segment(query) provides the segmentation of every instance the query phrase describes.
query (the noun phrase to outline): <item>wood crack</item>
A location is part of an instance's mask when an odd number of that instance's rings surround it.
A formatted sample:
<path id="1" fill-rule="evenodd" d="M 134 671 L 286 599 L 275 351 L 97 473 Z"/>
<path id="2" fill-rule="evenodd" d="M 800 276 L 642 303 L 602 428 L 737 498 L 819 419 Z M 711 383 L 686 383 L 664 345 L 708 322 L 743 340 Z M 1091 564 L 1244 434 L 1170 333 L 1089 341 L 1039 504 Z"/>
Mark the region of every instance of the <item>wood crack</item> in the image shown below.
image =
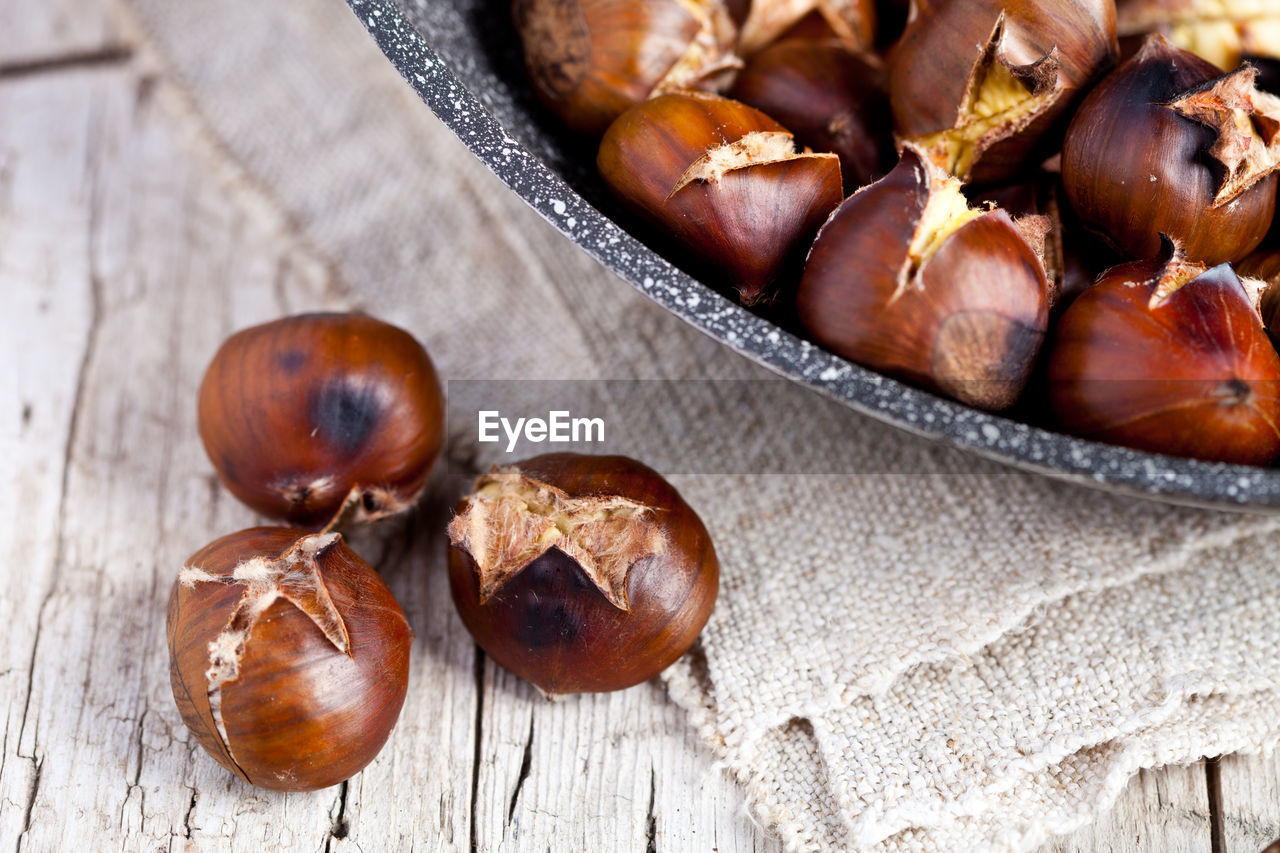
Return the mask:
<path id="1" fill-rule="evenodd" d="M 120 809 L 119 827 L 123 830 L 125 810 L 127 808 L 130 796 L 134 790 L 138 791 L 140 796 L 139 811 L 145 821 L 145 791 L 140 785 L 140 779 L 143 763 L 143 745 L 144 723 L 150 708 L 145 708 L 137 720 L 134 743 L 136 750 L 136 763 L 131 781 L 127 781 L 126 793 Z"/>
<path id="2" fill-rule="evenodd" d="M 198 799 L 198 789 L 194 787 L 190 789 L 191 793 L 189 803 L 184 815 L 182 824 L 183 828 L 183 836 L 188 839 L 192 838 L 193 828 L 191 822 L 192 817 L 197 805 Z"/>
<path id="3" fill-rule="evenodd" d="M 475 649 L 475 657 L 473 671 L 476 696 L 476 706 L 472 774 L 470 800 L 470 819 L 469 850 L 473 853 L 478 852 L 478 829 L 477 825 L 478 791 L 482 750 L 482 743 L 484 700 L 484 673 L 486 656 L 483 650 L 477 645 Z"/>
<path id="4" fill-rule="evenodd" d="M 129 63 L 134 57 L 134 49 L 127 45 L 109 45 L 99 48 L 76 51 L 50 56 L 0 63 L 0 79 L 14 79 L 64 71 L 118 66 Z"/>
<path id="5" fill-rule="evenodd" d="M 1218 756 L 1206 760 L 1205 767 L 1210 827 L 1210 839 L 1211 853 L 1226 853 L 1226 838 L 1223 818 L 1222 789 L 1220 768 Z"/>
<path id="6" fill-rule="evenodd" d="M 510 799 L 507 818 L 508 826 L 512 822 L 521 790 L 530 773 L 532 753 L 532 746 L 534 735 L 534 719 L 531 714 L 529 729 L 516 784 Z"/>
<path id="7" fill-rule="evenodd" d="M 350 832 L 350 824 L 346 816 L 346 812 L 350 781 L 346 780 L 340 784 L 338 798 L 331 812 L 331 823 L 324 847 L 325 853 L 330 853 L 334 840 L 341 840 L 347 838 Z"/>
<path id="8" fill-rule="evenodd" d="M 656 770 L 651 766 L 651 782 L 649 803 L 647 808 L 646 829 L 647 836 L 646 853 L 657 853 L 657 845 L 656 841 L 657 829 L 655 808 L 656 796 Z"/>
<path id="9" fill-rule="evenodd" d="M 29 787 L 25 805 L 23 826 L 16 843 L 15 853 L 19 853 L 23 848 L 23 843 L 32 825 L 32 817 L 41 782 L 44 759 L 40 758 L 35 764 L 35 772 Z"/>

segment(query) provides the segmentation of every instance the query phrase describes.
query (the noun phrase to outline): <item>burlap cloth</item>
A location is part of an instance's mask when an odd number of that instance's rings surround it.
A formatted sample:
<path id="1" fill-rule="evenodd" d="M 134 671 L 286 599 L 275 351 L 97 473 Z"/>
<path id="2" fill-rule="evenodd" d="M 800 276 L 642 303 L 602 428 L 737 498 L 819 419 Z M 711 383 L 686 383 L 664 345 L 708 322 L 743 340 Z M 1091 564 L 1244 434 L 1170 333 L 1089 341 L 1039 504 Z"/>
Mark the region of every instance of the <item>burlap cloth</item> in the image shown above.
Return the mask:
<path id="1" fill-rule="evenodd" d="M 739 782 L 754 814 L 796 850 L 1022 850 L 1081 825 L 1110 804 L 1136 769 L 1221 753 L 1272 749 L 1280 735 L 1280 574 L 1276 522 L 1126 501 L 1016 473 L 908 438 L 796 390 L 785 410 L 765 410 L 750 394 L 725 402 L 741 409 L 745 431 L 722 440 L 752 442 L 785 462 L 791 454 L 831 458 L 833 471 L 880 473 L 791 476 L 681 476 L 676 483 L 708 523 L 723 561 L 721 597 L 700 646 L 664 675 L 671 694 Z M 477 163 L 401 82 L 339 0 L 220 0 L 216 3 L 132 0 L 123 13 L 139 22 L 225 153 L 294 223 L 344 288 L 348 301 L 405 325 L 426 340 L 444 375 L 451 378 L 597 378 L 760 377 L 764 373 L 645 301 L 544 224 Z M 656 442 L 678 441 L 700 412 L 655 412 L 645 430 Z"/>

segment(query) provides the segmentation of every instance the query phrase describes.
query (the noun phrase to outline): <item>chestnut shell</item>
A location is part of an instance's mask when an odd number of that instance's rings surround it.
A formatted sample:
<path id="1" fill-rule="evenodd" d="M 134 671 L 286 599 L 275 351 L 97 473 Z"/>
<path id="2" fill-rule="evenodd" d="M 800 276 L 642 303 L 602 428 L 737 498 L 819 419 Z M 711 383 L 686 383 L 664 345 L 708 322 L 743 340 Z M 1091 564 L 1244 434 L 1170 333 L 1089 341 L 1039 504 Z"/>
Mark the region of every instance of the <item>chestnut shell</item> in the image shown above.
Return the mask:
<path id="1" fill-rule="evenodd" d="M 1113 63 L 1117 53 L 1114 0 L 913 0 L 906 29 L 889 54 L 889 94 L 897 133 L 903 137 L 918 137 L 947 130 L 956 124 L 970 79 L 998 20 L 1004 15 L 1005 45 L 1009 61 L 1020 65 L 1033 63 L 1056 50 L 1062 91 L 1053 106 L 1028 125 L 988 148 L 975 163 L 970 178 L 975 184 L 1011 180 L 1054 132 L 1055 127 L 1092 80 Z"/>
<path id="2" fill-rule="evenodd" d="M 991 210 L 954 230 L 900 289 L 899 277 L 908 259 L 909 247 L 930 195 L 929 173 L 922 158 L 908 147 L 901 162 L 886 177 L 849 197 L 824 225 L 811 249 L 797 294 L 799 320 L 819 344 L 851 360 L 988 410 L 1010 407 L 1026 385 L 1047 329 L 1050 287 L 1039 258 L 1004 210 Z"/>
<path id="3" fill-rule="evenodd" d="M 679 186 L 686 172 L 712 149 L 735 143 L 752 133 L 787 133 L 786 129 L 764 113 L 736 101 L 702 93 L 689 92 L 655 97 L 621 115 L 603 135 L 596 164 L 607 185 L 621 200 L 666 231 L 706 269 L 711 279 L 731 286 L 745 305 L 767 303 L 777 298 L 824 219 L 843 197 L 839 159 L 829 155 L 804 155 L 748 165 L 728 171 L 716 183 L 698 180 Z"/>
<path id="4" fill-rule="evenodd" d="M 362 509 L 371 516 L 397 511 L 412 502 L 423 489 L 443 441 L 444 402 L 436 372 L 426 351 L 407 331 L 363 314 L 321 314 L 295 315 L 239 331 L 224 342 L 207 369 L 199 390 L 198 421 L 200 436 L 222 483 L 241 501 L 263 514 L 307 526 L 325 524 L 340 510 L 353 489 L 361 489 Z"/>
<path id="5" fill-rule="evenodd" d="M 1228 203 L 1213 207 L 1223 175 L 1208 153 L 1215 140 L 1215 132 L 1165 106 L 1181 95 L 1221 76 L 1214 64 L 1152 36 L 1141 52 L 1106 77 L 1085 99 L 1068 128 L 1062 151 L 1063 186 L 1073 208 L 1089 228 L 1128 257 L 1149 258 L 1160 252 L 1162 233 L 1178 241 L 1188 257 L 1210 265 L 1241 259 L 1264 239 L 1274 214 L 1278 178 L 1273 174 L 1260 180 Z"/>
<path id="6" fill-rule="evenodd" d="M 536 94 L 573 132 L 597 137 L 624 111 L 647 98 L 698 38 L 702 25 L 684 2 L 676 0 L 515 0 L 511 12 L 524 48 L 525 64 Z M 725 32 L 716 34 L 719 49 L 726 57 L 732 46 L 733 25 L 725 11 Z M 720 0 L 697 0 L 711 13 Z M 708 84 L 715 87 L 714 75 Z"/>
<path id="7" fill-rule="evenodd" d="M 765 113 L 795 133 L 797 142 L 816 151 L 828 151 L 839 155 L 845 188 L 850 191 L 887 173 L 895 161 L 883 67 L 864 58 L 839 41 L 790 38 L 766 48 L 747 61 L 728 95 Z"/>
<path id="8" fill-rule="evenodd" d="M 349 655 L 339 651 L 310 617 L 291 601 L 279 597 L 259 615 L 244 643 L 238 677 L 221 685 L 221 714 L 228 740 L 223 742 L 211 704 L 206 673 L 211 664 L 210 644 L 224 631 L 247 586 L 229 579 L 238 564 L 253 557 L 278 558 L 308 533 L 299 529 L 258 527 L 224 536 L 196 552 L 186 563 L 228 581 L 209 581 L 188 585 L 176 581 L 169 600 L 166 624 L 172 692 L 183 720 L 201 746 L 224 767 L 250 784 L 275 790 L 304 791 L 327 787 L 348 779 L 372 761 L 393 731 L 407 692 L 412 633 L 401 608 L 381 578 L 341 540 L 317 555 L 321 579 L 350 639 Z"/>
<path id="9" fill-rule="evenodd" d="M 1063 429 L 1082 436 L 1153 452 L 1225 462 L 1266 465 L 1280 457 L 1280 358 L 1267 338 L 1261 320 L 1234 271 L 1226 264 L 1206 270 L 1155 305 L 1151 301 L 1169 258 L 1168 250 L 1159 258 L 1116 266 L 1077 298 L 1059 321 L 1048 361 L 1049 395 L 1054 415 Z"/>
<path id="10" fill-rule="evenodd" d="M 564 453 L 539 456 L 514 465 L 522 475 L 554 487 L 575 498 L 620 496 L 656 509 L 650 520 L 666 538 L 667 548 L 632 565 L 626 577 L 629 612 L 611 604 L 574 559 L 555 547 L 547 550 L 507 582 L 485 603 L 481 603 L 478 567 L 469 553 L 453 544 L 448 549 L 450 587 L 459 616 L 480 647 L 500 665 L 549 694 L 613 691 L 640 684 L 661 672 L 689 649 L 709 618 L 718 590 L 719 564 L 712 541 L 698 516 L 665 479 L 642 463 L 622 456 L 593 456 Z"/>

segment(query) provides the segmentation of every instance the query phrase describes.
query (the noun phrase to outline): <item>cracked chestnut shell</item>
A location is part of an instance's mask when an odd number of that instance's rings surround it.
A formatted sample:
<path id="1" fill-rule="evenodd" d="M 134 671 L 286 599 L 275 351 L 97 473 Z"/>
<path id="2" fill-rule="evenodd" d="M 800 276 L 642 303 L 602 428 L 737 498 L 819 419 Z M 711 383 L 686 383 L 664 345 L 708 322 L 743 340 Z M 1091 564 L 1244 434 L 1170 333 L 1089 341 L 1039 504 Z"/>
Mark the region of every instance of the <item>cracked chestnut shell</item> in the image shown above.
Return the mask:
<path id="1" fill-rule="evenodd" d="M 1210 265 L 1241 259 L 1262 241 L 1274 215 L 1280 146 L 1280 99 L 1257 90 L 1251 66 L 1224 76 L 1208 61 L 1171 45 L 1159 35 L 1148 38 L 1141 51 L 1102 81 L 1084 101 L 1067 130 L 1062 153 L 1063 185 L 1070 203 L 1085 224 L 1127 256 L 1149 258 L 1159 253 L 1162 233 L 1179 242 L 1188 256 Z"/>
<path id="2" fill-rule="evenodd" d="M 625 112 L 604 134 L 597 158 L 599 172 L 611 190 L 623 201 L 671 235 L 713 277 L 731 286 L 745 305 L 766 304 L 778 298 L 793 266 L 797 272 L 803 254 L 822 222 L 843 196 L 839 158 L 833 154 L 797 153 L 791 134 L 774 120 L 743 103 L 712 95 L 691 92 L 658 96 Z"/>
<path id="3" fill-rule="evenodd" d="M 406 510 L 420 495 L 443 442 L 443 398 L 432 362 L 423 347 L 406 330 L 360 314 L 307 314 L 284 318 L 240 331 L 222 344 L 205 373 L 199 392 L 198 426 L 206 451 L 223 484 L 240 500 L 261 513 L 305 526 L 321 526 L 341 512 L 358 521 Z"/>
<path id="4" fill-rule="evenodd" d="M 514 0 L 513 17 L 524 48 L 525 63 L 537 95 L 572 131 L 598 137 L 620 113 L 658 92 L 695 88 L 716 90 L 728 85 L 733 70 L 740 64 L 733 51 L 738 32 L 726 6 L 719 0 Z"/>
<path id="5" fill-rule="evenodd" d="M 1033 215 L 1015 223 L 1003 209 L 969 209 L 958 183 L 909 146 L 898 166 L 881 180 L 852 194 L 824 225 L 812 247 L 797 294 L 798 318 L 817 343 L 848 359 L 985 409 L 998 410 L 1011 406 L 1025 387 L 1046 332 L 1051 291 L 1041 257 L 1047 220 Z"/>
<path id="6" fill-rule="evenodd" d="M 1088 85 L 1114 62 L 1117 55 L 1114 0 L 913 0 L 906 28 L 889 57 L 889 94 L 898 135 L 916 144 L 939 164 L 968 183 L 1006 182 L 1037 153 L 1045 149 L 1058 124 Z"/>
<path id="7" fill-rule="evenodd" d="M 1213 267 L 1190 261 L 1168 241 L 1157 258 L 1121 265 L 1106 272 L 1094 286 L 1079 296 L 1059 321 L 1048 361 L 1049 397 L 1055 417 L 1062 429 L 1082 436 L 1147 451 L 1224 462 L 1266 465 L 1280 457 L 1280 360 L 1265 333 L 1254 301 L 1228 263 Z"/>
<path id="8" fill-rule="evenodd" d="M 646 681 L 670 665 L 692 645 L 709 617 L 718 591 L 718 562 L 713 544 L 700 519 L 667 481 L 643 464 L 626 457 L 550 454 L 491 471 L 477 480 L 474 493 L 462 500 L 449 527 L 449 576 L 453 598 L 461 619 L 482 649 L 502 666 L 549 694 L 619 690 Z"/>
<path id="9" fill-rule="evenodd" d="M 798 143 L 815 150 L 838 154 L 846 189 L 850 191 L 885 174 L 895 162 L 891 126 L 883 69 L 877 61 L 858 54 L 836 39 L 817 40 L 792 38 L 772 45 L 749 59 L 728 94 L 770 116 L 795 133 Z"/>
<path id="10" fill-rule="evenodd" d="M 224 536 L 196 552 L 182 568 L 169 599 L 167 625 L 171 687 L 183 721 L 201 746 L 226 769 L 253 785 L 274 790 L 307 791 L 334 785 L 356 774 L 378 754 L 396 724 L 406 694 L 412 632 L 397 601 L 378 575 L 334 533 L 313 534 L 297 529 L 259 527 Z"/>
<path id="11" fill-rule="evenodd" d="M 852 50 L 869 51 L 874 50 L 876 31 L 876 12 L 874 0 L 751 0 L 746 18 L 741 27 L 738 50 L 745 56 L 751 56 L 772 44 L 791 38 L 833 38 Z"/>

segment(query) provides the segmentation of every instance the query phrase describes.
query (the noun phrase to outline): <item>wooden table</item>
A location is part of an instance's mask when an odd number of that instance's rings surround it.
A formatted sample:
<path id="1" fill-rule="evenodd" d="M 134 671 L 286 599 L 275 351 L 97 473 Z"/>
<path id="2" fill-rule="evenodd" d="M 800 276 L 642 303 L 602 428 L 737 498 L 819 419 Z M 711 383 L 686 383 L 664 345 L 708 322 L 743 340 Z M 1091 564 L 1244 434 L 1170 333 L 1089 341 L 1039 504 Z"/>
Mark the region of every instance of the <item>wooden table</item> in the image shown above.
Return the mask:
<path id="1" fill-rule="evenodd" d="M 190 104 L 172 88 L 148 46 L 107 3 L 0 1 L 0 291 L 6 299 L 1 341 L 10 369 L 3 380 L 0 515 L 10 521 L 0 545 L 7 578 L 0 607 L 0 708 L 0 843 L 25 851 L 223 849 L 230 838 L 237 849 L 380 850 L 774 851 L 781 848 L 746 817 L 737 789 L 714 768 L 712 756 L 656 682 L 619 694 L 549 703 L 480 656 L 447 605 L 437 535 L 449 509 L 444 489 L 380 545 L 366 545 L 405 607 L 418 637 L 410 701 L 387 749 L 367 771 L 338 788 L 302 796 L 250 790 L 221 770 L 187 737 L 169 695 L 162 617 L 173 575 L 185 556 L 208 537 L 243 526 L 250 516 L 222 493 L 196 440 L 192 400 L 204 360 L 239 318 L 346 301 L 305 238 L 237 163 L 228 162 Z M 1280 759 L 1230 759 L 1142 774 L 1130 784 L 1113 813 L 1045 850 L 1255 853 L 1280 836 Z M 519 226 L 536 232 L 547 227 L 530 213 Z M 476 265 L 502 262 L 502 245 Z"/>

